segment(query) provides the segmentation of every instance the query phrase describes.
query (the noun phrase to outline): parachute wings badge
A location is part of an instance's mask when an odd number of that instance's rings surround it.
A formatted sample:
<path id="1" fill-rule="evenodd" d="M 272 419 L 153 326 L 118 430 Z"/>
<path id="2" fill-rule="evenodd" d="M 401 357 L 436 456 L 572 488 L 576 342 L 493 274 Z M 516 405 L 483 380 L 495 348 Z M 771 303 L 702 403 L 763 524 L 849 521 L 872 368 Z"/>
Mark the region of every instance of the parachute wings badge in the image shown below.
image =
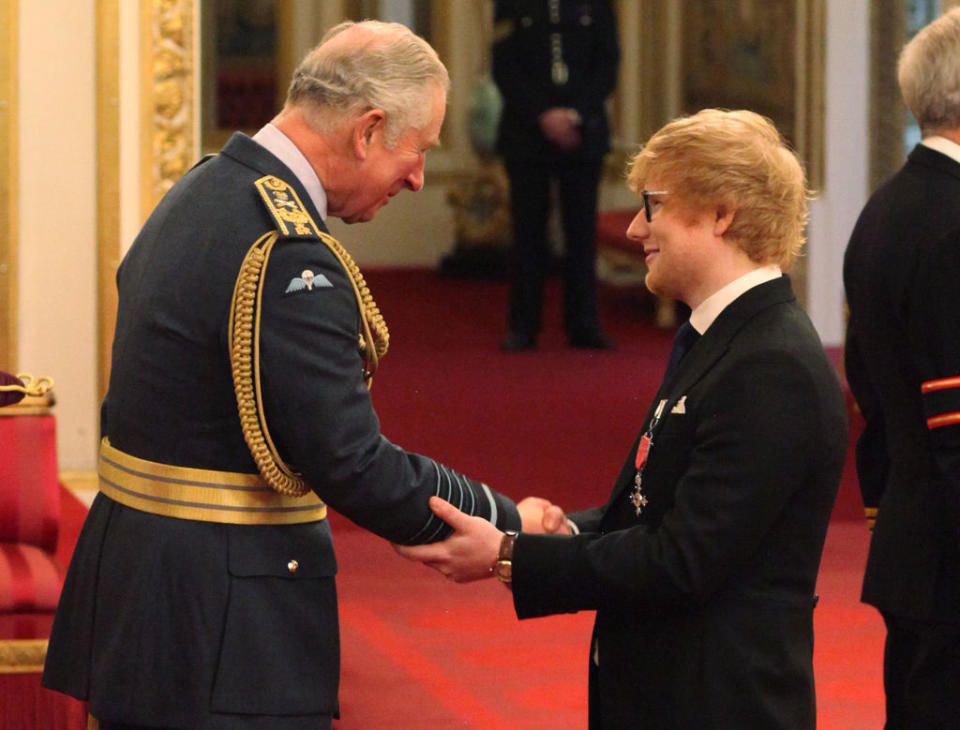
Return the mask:
<path id="1" fill-rule="evenodd" d="M 304 290 L 310 291 L 316 288 L 332 287 L 333 285 L 327 277 L 323 274 L 315 274 L 311 269 L 307 269 L 302 272 L 300 276 L 292 278 L 287 287 L 284 293 L 287 294 Z"/>

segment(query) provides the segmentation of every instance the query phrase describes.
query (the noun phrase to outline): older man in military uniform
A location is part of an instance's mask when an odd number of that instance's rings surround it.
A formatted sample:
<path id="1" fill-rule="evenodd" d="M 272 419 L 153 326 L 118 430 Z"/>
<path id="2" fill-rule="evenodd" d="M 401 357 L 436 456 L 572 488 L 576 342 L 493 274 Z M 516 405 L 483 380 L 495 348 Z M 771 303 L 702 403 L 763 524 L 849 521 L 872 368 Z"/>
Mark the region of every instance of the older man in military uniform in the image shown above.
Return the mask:
<path id="1" fill-rule="evenodd" d="M 449 78 L 432 48 L 401 25 L 368 22 L 335 27 L 298 68 L 283 111 L 253 138 L 236 133 L 219 155 L 201 162 L 172 188 L 150 217 L 118 270 L 119 305 L 110 387 L 102 409 L 100 488 L 76 548 L 51 637 L 43 684 L 85 700 L 103 728 L 165 727 L 292 730 L 327 728 L 338 711 L 339 646 L 334 555 L 325 505 L 390 541 L 411 544 L 441 539 L 450 531 L 428 509 L 428 497 L 438 494 L 504 529 L 521 527 L 521 516 L 511 500 L 429 458 L 407 453 L 383 438 L 366 386 L 387 346 L 387 329 L 356 266 L 323 224 L 329 215 L 351 222 L 368 220 L 400 190 L 422 188 L 425 152 L 438 142 Z"/>

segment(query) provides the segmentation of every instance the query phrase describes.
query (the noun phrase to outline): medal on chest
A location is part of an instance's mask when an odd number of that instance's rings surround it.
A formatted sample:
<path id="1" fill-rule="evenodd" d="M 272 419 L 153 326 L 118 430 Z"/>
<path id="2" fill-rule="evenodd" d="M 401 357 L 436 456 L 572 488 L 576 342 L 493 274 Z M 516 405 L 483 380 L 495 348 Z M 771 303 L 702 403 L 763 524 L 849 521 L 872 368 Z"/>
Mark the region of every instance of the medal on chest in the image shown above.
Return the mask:
<path id="1" fill-rule="evenodd" d="M 668 399 L 662 399 L 659 403 L 655 412 L 645 432 L 641 437 L 639 441 L 635 458 L 635 464 L 636 472 L 634 480 L 634 486 L 630 494 L 629 498 L 636 511 L 636 515 L 640 516 L 644 508 L 648 504 L 648 500 L 642 489 L 642 478 L 649 456 L 650 450 L 653 445 L 653 433 L 660 421 Z"/>

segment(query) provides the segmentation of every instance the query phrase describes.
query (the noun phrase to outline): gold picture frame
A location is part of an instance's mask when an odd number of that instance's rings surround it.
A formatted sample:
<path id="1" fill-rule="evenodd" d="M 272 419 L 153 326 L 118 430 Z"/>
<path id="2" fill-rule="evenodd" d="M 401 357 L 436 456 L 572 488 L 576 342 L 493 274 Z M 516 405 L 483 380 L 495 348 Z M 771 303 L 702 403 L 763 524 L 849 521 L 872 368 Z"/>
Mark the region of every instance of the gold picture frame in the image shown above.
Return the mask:
<path id="1" fill-rule="evenodd" d="M 680 101 L 682 113 L 691 113 L 703 108 L 749 109 L 770 118 L 803 160 L 811 187 L 818 190 L 823 184 L 824 33 L 824 0 L 690 0 L 682 5 L 681 34 L 684 39 L 681 54 Z"/>

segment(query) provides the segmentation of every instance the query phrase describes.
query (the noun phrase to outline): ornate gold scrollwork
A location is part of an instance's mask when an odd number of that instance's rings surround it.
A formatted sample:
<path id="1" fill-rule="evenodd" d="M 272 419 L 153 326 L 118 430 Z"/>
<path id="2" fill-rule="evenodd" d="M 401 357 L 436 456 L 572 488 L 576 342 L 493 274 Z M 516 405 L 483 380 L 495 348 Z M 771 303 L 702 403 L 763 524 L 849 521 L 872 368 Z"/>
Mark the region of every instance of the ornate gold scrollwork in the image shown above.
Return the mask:
<path id="1" fill-rule="evenodd" d="M 150 127 L 152 131 L 149 171 L 151 176 L 150 190 L 152 199 L 148 203 L 150 208 L 189 168 L 196 156 L 195 148 L 193 75 L 196 64 L 193 45 L 194 27 L 194 0 L 153 0 L 150 22 L 151 34 L 151 82 Z"/>

